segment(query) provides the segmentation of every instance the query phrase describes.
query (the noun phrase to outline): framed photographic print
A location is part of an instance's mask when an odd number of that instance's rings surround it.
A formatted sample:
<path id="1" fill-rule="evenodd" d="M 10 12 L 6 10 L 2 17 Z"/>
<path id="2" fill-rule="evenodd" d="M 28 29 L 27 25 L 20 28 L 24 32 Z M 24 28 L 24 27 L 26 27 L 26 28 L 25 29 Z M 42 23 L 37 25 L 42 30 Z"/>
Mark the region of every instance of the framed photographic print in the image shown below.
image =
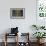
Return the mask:
<path id="1" fill-rule="evenodd" d="M 20 18 L 24 19 L 25 17 L 25 8 L 10 8 L 10 18 L 13 19 L 22 19 Z"/>
<path id="2" fill-rule="evenodd" d="M 46 0 L 37 0 L 37 14 L 39 17 L 40 18 L 46 18 Z"/>

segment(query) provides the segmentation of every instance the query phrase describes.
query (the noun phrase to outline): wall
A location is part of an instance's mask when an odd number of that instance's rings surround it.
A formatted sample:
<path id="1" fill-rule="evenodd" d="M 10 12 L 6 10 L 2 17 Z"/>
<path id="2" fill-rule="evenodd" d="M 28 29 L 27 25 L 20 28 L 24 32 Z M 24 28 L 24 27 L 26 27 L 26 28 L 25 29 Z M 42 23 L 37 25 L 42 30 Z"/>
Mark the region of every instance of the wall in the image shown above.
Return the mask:
<path id="1" fill-rule="evenodd" d="M 6 32 L 10 32 L 10 30 L 6 30 L 12 27 L 17 27 L 15 26 L 19 27 L 19 32 L 30 32 L 31 37 L 32 36 L 32 32 L 33 32 L 31 28 L 32 23 L 33 24 L 36 24 L 36 0 L 0 0 L 0 34 L 2 34 Z M 25 19 L 10 19 L 10 8 L 25 8 Z"/>

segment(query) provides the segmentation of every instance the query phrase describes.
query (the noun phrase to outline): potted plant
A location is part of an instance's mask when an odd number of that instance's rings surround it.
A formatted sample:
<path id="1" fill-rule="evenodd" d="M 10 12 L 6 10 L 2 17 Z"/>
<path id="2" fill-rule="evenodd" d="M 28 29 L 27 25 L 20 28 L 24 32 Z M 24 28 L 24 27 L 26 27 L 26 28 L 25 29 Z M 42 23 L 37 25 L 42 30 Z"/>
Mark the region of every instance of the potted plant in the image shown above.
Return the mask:
<path id="1" fill-rule="evenodd" d="M 46 38 L 43 36 L 46 36 L 45 34 L 46 34 L 45 32 L 35 32 L 33 35 L 36 37 L 38 42 L 40 43 L 40 41 L 42 38 Z"/>

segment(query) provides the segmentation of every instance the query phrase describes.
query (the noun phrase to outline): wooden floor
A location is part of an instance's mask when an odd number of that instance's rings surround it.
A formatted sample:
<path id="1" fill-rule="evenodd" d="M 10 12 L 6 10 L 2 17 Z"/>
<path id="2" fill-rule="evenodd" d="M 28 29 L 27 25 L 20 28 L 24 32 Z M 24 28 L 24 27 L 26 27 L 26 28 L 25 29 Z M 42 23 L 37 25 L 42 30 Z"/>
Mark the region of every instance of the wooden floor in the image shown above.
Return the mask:
<path id="1" fill-rule="evenodd" d="M 9 42 L 7 46 L 15 46 L 15 41 L 14 43 L 10 42 L 10 44 Z M 31 44 L 30 42 L 30 46 L 37 46 L 37 43 L 32 42 Z M 3 41 L 2 44 L 0 41 L 0 46 L 4 46 L 4 45 Z M 40 45 L 42 46 L 46 46 L 46 43 L 42 44 L 44 45 Z M 24 44 L 24 46 L 25 46 L 25 45 Z"/>

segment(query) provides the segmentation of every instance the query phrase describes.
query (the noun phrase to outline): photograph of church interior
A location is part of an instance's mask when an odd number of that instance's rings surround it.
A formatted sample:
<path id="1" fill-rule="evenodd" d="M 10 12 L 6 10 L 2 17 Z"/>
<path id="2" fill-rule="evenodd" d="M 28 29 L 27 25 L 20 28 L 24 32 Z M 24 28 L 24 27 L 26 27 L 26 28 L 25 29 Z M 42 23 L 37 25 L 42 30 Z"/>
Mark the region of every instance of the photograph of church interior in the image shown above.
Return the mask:
<path id="1" fill-rule="evenodd" d="M 0 46 L 46 46 L 46 0 L 0 0 Z"/>

